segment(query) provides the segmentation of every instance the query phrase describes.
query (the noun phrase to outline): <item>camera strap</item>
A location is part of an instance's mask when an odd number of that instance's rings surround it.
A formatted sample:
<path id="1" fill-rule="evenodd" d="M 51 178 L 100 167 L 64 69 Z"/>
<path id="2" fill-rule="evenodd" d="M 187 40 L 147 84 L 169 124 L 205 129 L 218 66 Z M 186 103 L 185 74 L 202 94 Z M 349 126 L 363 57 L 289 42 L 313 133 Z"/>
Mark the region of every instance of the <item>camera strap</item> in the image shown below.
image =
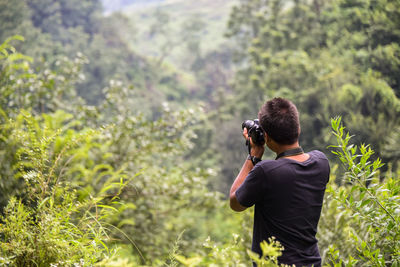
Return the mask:
<path id="1" fill-rule="evenodd" d="M 251 151 L 251 150 L 250 137 L 246 139 L 246 147 L 247 145 L 249 156 Z"/>
<path id="2" fill-rule="evenodd" d="M 246 140 L 246 145 L 248 148 L 248 154 L 249 152 L 247 159 L 247 160 L 251 160 L 251 161 L 253 164 L 253 166 L 257 164 L 257 163 L 261 161 L 261 159 L 251 155 L 251 149 L 250 138 L 249 138 L 247 139 Z"/>
<path id="3" fill-rule="evenodd" d="M 286 157 L 290 156 L 299 155 L 304 153 L 303 149 L 301 147 L 297 147 L 297 148 L 290 149 L 282 152 L 283 153 L 278 154 L 275 160 L 276 160 L 282 157 Z"/>

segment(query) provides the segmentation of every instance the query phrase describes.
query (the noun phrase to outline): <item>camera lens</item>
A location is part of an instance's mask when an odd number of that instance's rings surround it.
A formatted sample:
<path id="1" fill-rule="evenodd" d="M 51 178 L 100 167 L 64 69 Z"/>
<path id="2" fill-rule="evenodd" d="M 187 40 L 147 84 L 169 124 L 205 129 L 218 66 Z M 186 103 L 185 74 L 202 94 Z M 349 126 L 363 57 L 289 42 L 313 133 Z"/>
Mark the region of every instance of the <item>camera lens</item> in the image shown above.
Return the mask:
<path id="1" fill-rule="evenodd" d="M 249 136 L 253 141 L 256 145 L 263 145 L 265 141 L 264 138 L 264 134 L 262 129 L 259 125 L 259 123 L 258 119 L 254 119 L 256 120 L 247 120 L 242 123 L 242 129 L 246 128 L 248 132 Z"/>
<path id="2" fill-rule="evenodd" d="M 242 129 L 246 128 L 248 131 L 255 125 L 255 122 L 252 120 L 247 120 L 243 122 L 242 125 Z"/>

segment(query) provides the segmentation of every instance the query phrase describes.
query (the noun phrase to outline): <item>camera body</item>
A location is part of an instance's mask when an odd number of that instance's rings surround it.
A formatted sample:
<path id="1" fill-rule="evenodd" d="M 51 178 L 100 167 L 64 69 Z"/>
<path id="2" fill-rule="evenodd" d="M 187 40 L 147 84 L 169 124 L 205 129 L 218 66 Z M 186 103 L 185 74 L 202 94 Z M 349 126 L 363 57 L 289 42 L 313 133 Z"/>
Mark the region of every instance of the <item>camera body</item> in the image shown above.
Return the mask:
<path id="1" fill-rule="evenodd" d="M 246 128 L 248 132 L 249 138 L 250 136 L 252 140 L 255 145 L 260 146 L 264 145 L 265 141 L 264 136 L 264 132 L 259 124 L 259 120 L 257 119 L 253 119 L 255 120 L 245 120 L 242 124 L 242 129 Z"/>

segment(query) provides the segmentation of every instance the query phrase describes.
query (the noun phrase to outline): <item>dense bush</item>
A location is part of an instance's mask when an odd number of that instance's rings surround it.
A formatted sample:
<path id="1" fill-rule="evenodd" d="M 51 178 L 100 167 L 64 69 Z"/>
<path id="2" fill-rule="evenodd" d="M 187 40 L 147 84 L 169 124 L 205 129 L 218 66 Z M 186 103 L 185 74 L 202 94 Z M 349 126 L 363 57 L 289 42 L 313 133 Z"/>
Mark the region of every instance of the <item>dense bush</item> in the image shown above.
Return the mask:
<path id="1" fill-rule="evenodd" d="M 2 227 L 0 229 L 2 257 L 0 259 L 0 264 L 16 266 L 63 266 L 67 265 L 84 266 L 91 265 L 107 256 L 110 252 L 105 242 L 109 239 L 108 232 L 103 223 L 106 217 L 110 215 L 118 198 L 118 194 L 124 185 L 124 175 L 109 169 L 100 191 L 93 194 L 85 192 L 72 178 L 70 171 L 80 160 L 76 158 L 81 153 L 89 152 L 96 145 L 97 133 L 89 130 L 84 130 L 77 132 L 71 129 L 53 129 L 52 125 L 59 127 L 55 121 L 60 118 L 60 114 L 48 115 L 38 119 L 23 111 L 14 120 L 10 120 L 8 124 L 3 124 L 1 131 L 3 141 L 12 143 L 16 148 L 17 161 L 13 167 L 14 173 L 11 177 L 2 176 L 3 179 L 22 179 L 24 183 L 21 187 L 20 195 L 11 197 L 1 216 Z M 93 169 L 88 166 L 87 173 L 102 167 L 96 164 Z M 106 200 L 111 197 L 114 205 L 110 206 Z M 82 191 L 86 196 L 82 197 Z"/>

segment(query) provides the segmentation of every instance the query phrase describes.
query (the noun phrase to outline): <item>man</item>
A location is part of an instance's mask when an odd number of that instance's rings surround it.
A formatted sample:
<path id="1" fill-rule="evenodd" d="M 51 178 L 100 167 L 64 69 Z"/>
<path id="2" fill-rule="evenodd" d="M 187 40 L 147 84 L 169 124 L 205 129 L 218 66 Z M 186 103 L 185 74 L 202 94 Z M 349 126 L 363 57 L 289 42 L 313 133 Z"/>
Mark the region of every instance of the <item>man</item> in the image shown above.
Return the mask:
<path id="1" fill-rule="evenodd" d="M 249 156 L 243 165 L 230 190 L 230 207 L 236 211 L 242 211 L 255 204 L 252 250 L 262 256 L 260 243 L 274 236 L 284 247 L 283 255 L 278 258 L 278 263 L 300 266 L 321 266 L 321 259 L 315 236 L 323 202 L 323 198 L 330 171 L 328 160 L 322 152 L 315 150 L 305 154 L 300 146 L 298 140 L 300 132 L 299 114 L 295 105 L 287 99 L 275 98 L 263 104 L 258 115 L 260 125 L 264 133 L 265 144 L 278 155 L 276 160 L 261 160 L 264 150 L 264 145 L 257 145 L 250 139 Z M 248 129 L 244 128 L 243 135 L 248 140 Z"/>

